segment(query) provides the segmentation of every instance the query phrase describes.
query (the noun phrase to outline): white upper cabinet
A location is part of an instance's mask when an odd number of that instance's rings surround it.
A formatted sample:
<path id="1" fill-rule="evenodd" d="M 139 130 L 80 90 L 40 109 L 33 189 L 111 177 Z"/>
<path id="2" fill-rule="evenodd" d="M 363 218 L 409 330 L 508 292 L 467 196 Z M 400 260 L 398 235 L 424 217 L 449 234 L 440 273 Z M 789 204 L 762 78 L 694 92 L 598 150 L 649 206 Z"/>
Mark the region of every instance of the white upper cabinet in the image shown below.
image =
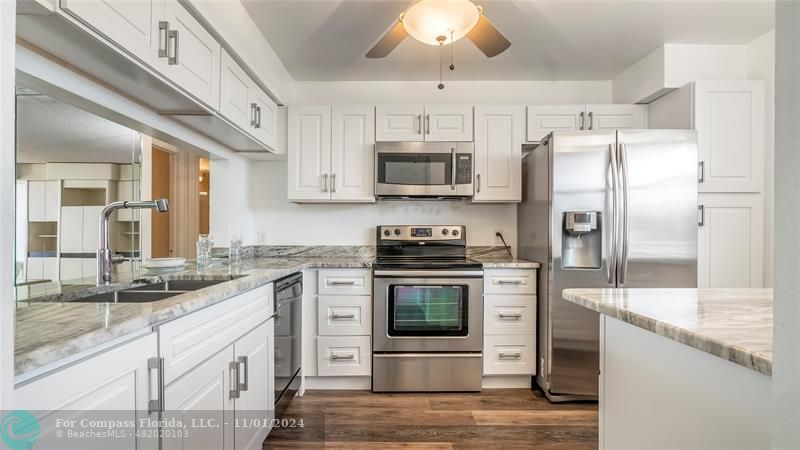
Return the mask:
<path id="1" fill-rule="evenodd" d="M 527 107 L 527 134 L 526 141 L 531 142 L 537 142 L 553 131 L 569 131 L 615 129 L 640 129 L 647 128 L 647 105 L 609 104 L 598 104 L 596 105 L 531 105 Z"/>
<path id="2" fill-rule="evenodd" d="M 374 129 L 374 109 L 370 107 L 359 106 L 353 107 L 337 107 L 332 108 L 332 143 L 330 185 L 331 199 L 337 201 L 374 201 L 374 146 L 375 142 Z"/>
<path id="3" fill-rule="evenodd" d="M 222 50 L 221 62 L 220 113 L 236 125 L 245 130 L 249 130 L 255 123 L 255 108 L 251 101 L 254 96 L 253 90 L 254 86 L 251 79 L 233 58 L 226 51 Z"/>
<path id="4" fill-rule="evenodd" d="M 250 99 L 250 103 L 254 110 L 253 135 L 270 148 L 275 150 L 277 142 L 277 104 L 261 89 L 253 83 L 250 90 L 251 94 Z"/>
<path id="5" fill-rule="evenodd" d="M 423 128 L 424 105 L 393 105 L 391 106 L 376 106 L 376 141 L 424 141 Z"/>
<path id="6" fill-rule="evenodd" d="M 289 116 L 288 195 L 289 200 L 304 201 L 321 201 L 330 199 L 329 188 L 330 184 L 331 122 L 331 107 L 315 107 L 305 106 L 290 109 Z"/>
<path id="7" fill-rule="evenodd" d="M 374 202 L 373 185 L 374 159 L 374 120 L 373 107 L 351 106 L 303 106 L 289 109 L 289 155 L 288 198 L 292 201 Z"/>
<path id="8" fill-rule="evenodd" d="M 480 106 L 475 108 L 475 187 L 474 202 L 521 202 L 521 149 L 525 123 L 523 106 Z"/>
<path id="9" fill-rule="evenodd" d="M 159 44 L 165 45 L 166 37 L 163 33 L 159 34 L 159 21 L 164 15 L 165 0 L 115 1 L 91 0 L 61 0 L 61 7 L 72 16 L 106 37 L 122 49 L 136 57 L 152 67 L 156 67 L 160 63 L 158 53 Z"/>
<path id="10" fill-rule="evenodd" d="M 455 105 L 392 105 L 376 107 L 376 141 L 383 141 L 414 142 L 423 141 L 468 142 L 473 141 L 473 106 Z"/>
<path id="11" fill-rule="evenodd" d="M 698 149 L 702 182 L 699 185 L 699 192 L 762 192 L 764 183 L 765 157 L 765 108 L 764 85 L 762 81 L 734 81 L 730 82 L 694 82 L 694 126 L 698 134 Z"/>
<path id="12" fill-rule="evenodd" d="M 464 142 L 469 142 L 473 141 L 473 106 L 452 105 L 452 106 L 429 105 L 425 107 L 425 113 L 424 120 L 425 124 L 424 131 L 425 141 Z"/>
<path id="13" fill-rule="evenodd" d="M 28 181 L 28 221 L 33 222 L 39 222 L 48 221 L 53 222 L 58 221 L 59 207 L 59 197 L 60 181 Z"/>
<path id="14" fill-rule="evenodd" d="M 163 74 L 196 98 L 214 109 L 219 109 L 220 70 L 222 49 L 220 45 L 210 33 L 176 0 L 165 0 L 165 11 L 164 20 L 167 25 L 166 58 L 162 58 L 161 67 Z"/>

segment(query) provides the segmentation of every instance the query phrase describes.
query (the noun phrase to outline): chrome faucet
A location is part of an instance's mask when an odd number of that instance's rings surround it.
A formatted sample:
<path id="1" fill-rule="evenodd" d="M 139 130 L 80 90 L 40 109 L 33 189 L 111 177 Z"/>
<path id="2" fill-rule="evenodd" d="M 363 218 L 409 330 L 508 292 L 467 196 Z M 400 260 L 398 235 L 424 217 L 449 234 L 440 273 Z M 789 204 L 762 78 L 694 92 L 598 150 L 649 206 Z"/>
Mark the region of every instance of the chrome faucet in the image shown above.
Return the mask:
<path id="1" fill-rule="evenodd" d="M 97 285 L 111 284 L 111 279 L 112 267 L 114 263 L 109 245 L 108 232 L 108 223 L 110 215 L 115 211 L 121 209 L 155 209 L 159 212 L 166 212 L 169 208 L 168 199 L 160 199 L 151 201 L 125 201 L 113 202 L 105 206 L 100 214 L 99 229 L 99 249 L 97 253 Z"/>

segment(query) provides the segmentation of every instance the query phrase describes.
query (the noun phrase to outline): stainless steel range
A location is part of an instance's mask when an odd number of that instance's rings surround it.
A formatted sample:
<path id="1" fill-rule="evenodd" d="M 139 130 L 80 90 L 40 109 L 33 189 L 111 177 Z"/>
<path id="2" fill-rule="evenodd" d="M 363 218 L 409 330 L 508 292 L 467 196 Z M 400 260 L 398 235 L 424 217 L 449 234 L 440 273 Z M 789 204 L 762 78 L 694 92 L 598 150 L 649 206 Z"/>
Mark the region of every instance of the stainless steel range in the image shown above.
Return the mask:
<path id="1" fill-rule="evenodd" d="M 481 264 L 466 258 L 466 228 L 460 225 L 404 226 L 379 226 L 377 230 L 377 257 L 374 267 L 373 348 L 373 392 L 418 391 L 480 391 L 482 378 L 483 318 L 483 273 Z"/>

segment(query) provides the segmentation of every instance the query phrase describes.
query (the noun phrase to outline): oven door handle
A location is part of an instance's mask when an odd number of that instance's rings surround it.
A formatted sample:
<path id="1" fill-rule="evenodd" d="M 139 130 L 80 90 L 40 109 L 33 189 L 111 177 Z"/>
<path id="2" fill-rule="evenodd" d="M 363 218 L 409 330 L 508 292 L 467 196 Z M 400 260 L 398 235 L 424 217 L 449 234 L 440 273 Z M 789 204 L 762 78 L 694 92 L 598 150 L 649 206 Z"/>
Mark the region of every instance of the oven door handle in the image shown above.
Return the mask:
<path id="1" fill-rule="evenodd" d="M 428 277 L 432 278 L 473 277 L 478 278 L 483 277 L 484 273 L 482 270 L 464 270 L 460 271 L 456 270 L 438 271 L 414 270 L 374 270 L 374 276 L 389 277 L 406 277 L 411 278 Z"/>

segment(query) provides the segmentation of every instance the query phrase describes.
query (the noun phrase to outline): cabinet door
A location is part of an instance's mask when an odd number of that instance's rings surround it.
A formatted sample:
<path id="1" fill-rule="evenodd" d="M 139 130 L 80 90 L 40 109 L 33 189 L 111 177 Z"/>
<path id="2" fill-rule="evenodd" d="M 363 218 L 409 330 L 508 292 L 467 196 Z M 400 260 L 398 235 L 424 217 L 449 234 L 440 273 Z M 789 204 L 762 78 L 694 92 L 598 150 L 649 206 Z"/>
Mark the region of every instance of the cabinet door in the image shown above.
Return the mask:
<path id="1" fill-rule="evenodd" d="M 475 187 L 474 202 L 521 202 L 521 151 L 524 121 L 524 107 L 491 106 L 493 107 L 476 107 L 475 160 Z"/>
<path id="2" fill-rule="evenodd" d="M 42 259 L 42 279 L 50 280 L 55 281 L 59 280 L 59 271 L 58 258 L 54 257 L 46 257 Z"/>
<path id="3" fill-rule="evenodd" d="M 297 107 L 289 110 L 288 199 L 296 201 L 317 201 L 330 199 L 331 129 L 331 107 Z"/>
<path id="4" fill-rule="evenodd" d="M 35 448 L 64 448 L 64 440 L 50 434 L 62 428 L 56 427 L 55 420 L 69 418 L 79 421 L 81 417 L 97 420 L 101 411 L 115 411 L 113 418 L 117 420 L 132 420 L 137 428 L 128 428 L 128 437 L 114 436 L 105 441 L 93 440 L 95 448 L 144 449 L 158 449 L 158 439 L 135 438 L 134 433 L 145 419 L 158 420 L 158 413 L 148 414 L 148 401 L 156 396 L 157 385 L 151 385 L 151 374 L 148 368 L 148 359 L 158 355 L 157 340 L 153 333 L 77 363 L 18 387 L 13 392 L 13 409 L 26 410 L 35 413 L 41 425 L 42 434 L 36 443 Z"/>
<path id="5" fill-rule="evenodd" d="M 240 397 L 234 400 L 235 420 L 240 426 L 235 429 L 234 443 L 237 450 L 260 450 L 269 431 L 270 427 L 254 426 L 246 426 L 250 424 L 259 424 L 270 423 L 274 416 L 274 382 L 272 365 L 274 365 L 274 321 L 270 319 L 254 329 L 234 343 L 234 350 L 237 361 L 240 365 L 239 371 L 240 377 Z"/>
<path id="6" fill-rule="evenodd" d="M 30 181 L 28 184 L 28 221 L 35 222 L 45 221 L 46 199 L 46 182 L 42 181 Z"/>
<path id="7" fill-rule="evenodd" d="M 61 220 L 59 233 L 60 235 L 60 253 L 83 253 L 83 224 L 84 216 L 83 207 L 77 206 L 61 207 Z"/>
<path id="8" fill-rule="evenodd" d="M 255 86 L 250 78 L 233 58 L 226 51 L 222 50 L 221 65 L 220 111 L 223 116 L 246 131 L 253 133 L 255 121 L 255 108 L 252 102 L 254 96 L 252 90 Z"/>
<path id="9" fill-rule="evenodd" d="M 58 221 L 59 209 L 59 201 L 60 181 L 46 181 L 45 184 L 45 195 L 44 210 L 43 212 L 45 221 L 54 222 Z"/>
<path id="10" fill-rule="evenodd" d="M 98 270 L 96 258 L 81 258 L 82 273 L 82 277 L 88 279 L 97 278 L 97 270 Z"/>
<path id="11" fill-rule="evenodd" d="M 623 105 L 606 104 L 602 105 L 586 105 L 586 120 L 585 129 L 592 130 L 638 129 L 643 129 L 647 128 L 647 105 Z"/>
<path id="12" fill-rule="evenodd" d="M 423 128 L 424 105 L 393 105 L 391 106 L 377 106 L 375 114 L 376 120 L 375 126 L 376 141 L 424 141 Z"/>
<path id="13" fill-rule="evenodd" d="M 698 152 L 703 171 L 703 181 L 698 186 L 699 192 L 762 192 L 764 183 L 765 145 L 765 111 L 764 84 L 760 81 L 739 81 L 735 82 L 695 82 L 695 128 L 698 134 Z"/>
<path id="14" fill-rule="evenodd" d="M 40 280 L 44 279 L 44 258 L 38 257 L 27 257 L 26 280 L 31 281 L 36 280 Z"/>
<path id="15" fill-rule="evenodd" d="M 99 247 L 99 222 L 103 207 L 101 206 L 84 206 L 82 212 L 83 217 L 82 240 L 82 248 L 81 252 L 86 253 L 96 253 Z"/>
<path id="16" fill-rule="evenodd" d="M 527 107 L 527 142 L 538 142 L 551 132 L 556 131 L 573 131 L 585 129 L 585 105 L 531 105 Z"/>
<path id="17" fill-rule="evenodd" d="M 256 106 L 256 113 L 254 129 L 253 133 L 255 137 L 272 149 L 276 149 L 277 139 L 277 104 L 259 87 L 253 83 L 251 90 L 251 98 L 250 102 Z"/>
<path id="18" fill-rule="evenodd" d="M 235 387 L 232 377 L 232 364 L 234 360 L 233 347 L 229 346 L 188 372 L 166 387 L 164 394 L 165 405 L 164 420 L 175 418 L 186 424 L 192 423 L 192 419 L 200 419 L 210 426 L 192 428 L 186 436 L 163 438 L 162 449 L 190 449 L 199 448 L 224 450 L 233 448 L 234 439 L 232 414 L 234 406 L 233 392 Z"/>
<path id="19" fill-rule="evenodd" d="M 159 63 L 158 52 L 159 44 L 164 45 L 165 36 L 159 36 L 158 22 L 163 19 L 164 9 L 164 0 L 114 1 L 90 0 L 61 0 L 62 9 L 107 38 L 119 47 L 152 67 L 156 67 Z"/>
<path id="20" fill-rule="evenodd" d="M 465 142 L 469 142 L 473 141 L 473 107 L 460 105 L 447 106 L 437 105 L 429 105 L 425 107 L 424 127 L 425 141 Z"/>
<path id="21" fill-rule="evenodd" d="M 375 142 L 374 131 L 374 108 L 363 107 L 334 107 L 332 111 L 332 141 L 331 164 L 331 199 L 335 201 L 347 201 L 374 202 L 374 146 Z"/>
<path id="22" fill-rule="evenodd" d="M 763 198 L 762 194 L 715 194 L 699 194 L 699 201 L 701 205 L 701 224 L 698 239 L 698 284 L 700 288 L 763 288 L 763 261 L 764 231 Z"/>
<path id="23" fill-rule="evenodd" d="M 75 284 L 80 283 L 83 277 L 83 263 L 81 258 L 65 258 L 61 257 L 59 261 L 59 280 L 64 284 Z"/>
<path id="24" fill-rule="evenodd" d="M 177 0 L 165 0 L 165 19 L 169 25 L 169 36 L 167 41 L 168 57 L 162 60 L 162 72 L 176 84 L 198 99 L 214 109 L 219 109 L 219 82 L 221 59 L 221 46 L 215 39 Z"/>

